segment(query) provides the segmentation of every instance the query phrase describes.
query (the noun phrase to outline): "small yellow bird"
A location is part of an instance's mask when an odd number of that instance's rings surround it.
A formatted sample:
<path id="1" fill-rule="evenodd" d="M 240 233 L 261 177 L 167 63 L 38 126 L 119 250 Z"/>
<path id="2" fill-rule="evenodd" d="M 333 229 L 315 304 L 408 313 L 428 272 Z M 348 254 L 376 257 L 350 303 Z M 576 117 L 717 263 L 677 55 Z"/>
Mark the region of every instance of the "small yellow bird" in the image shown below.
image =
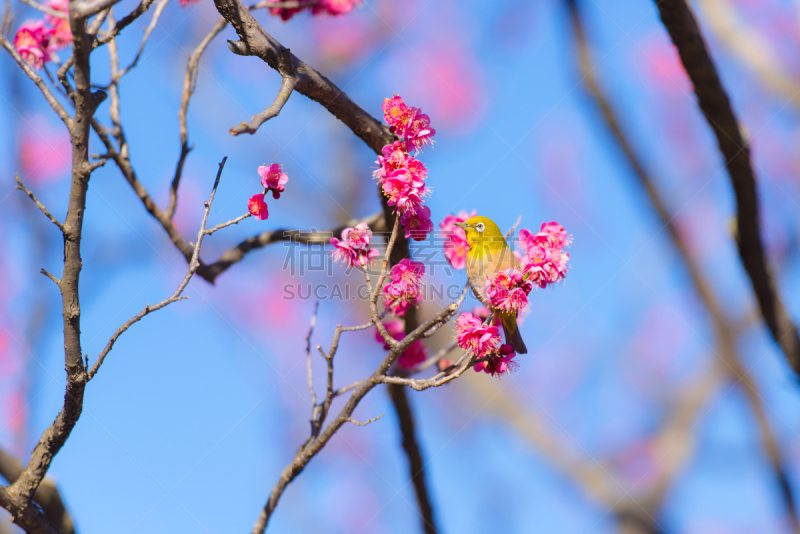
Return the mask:
<path id="1" fill-rule="evenodd" d="M 454 223 L 465 230 L 469 248 L 467 254 L 466 267 L 469 283 L 474 293 L 487 309 L 492 309 L 484 288 L 488 275 L 492 276 L 499 272 L 512 268 L 519 269 L 517 260 L 513 252 L 506 242 L 498 226 L 489 217 L 475 216 L 463 222 Z M 511 345 L 517 354 L 526 354 L 527 350 L 516 323 L 517 313 L 497 312 L 503 326 L 506 342 Z"/>

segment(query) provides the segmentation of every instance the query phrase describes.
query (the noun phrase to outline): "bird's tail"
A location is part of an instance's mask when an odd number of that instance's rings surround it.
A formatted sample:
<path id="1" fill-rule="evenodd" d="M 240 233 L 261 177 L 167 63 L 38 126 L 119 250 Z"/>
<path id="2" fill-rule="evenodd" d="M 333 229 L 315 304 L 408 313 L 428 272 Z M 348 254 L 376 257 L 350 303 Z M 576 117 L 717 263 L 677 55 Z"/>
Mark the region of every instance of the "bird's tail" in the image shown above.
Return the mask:
<path id="1" fill-rule="evenodd" d="M 518 327 L 516 321 L 516 314 L 502 314 L 500 316 L 503 327 L 506 343 L 511 345 L 517 354 L 527 354 L 527 349 L 523 341 Z"/>

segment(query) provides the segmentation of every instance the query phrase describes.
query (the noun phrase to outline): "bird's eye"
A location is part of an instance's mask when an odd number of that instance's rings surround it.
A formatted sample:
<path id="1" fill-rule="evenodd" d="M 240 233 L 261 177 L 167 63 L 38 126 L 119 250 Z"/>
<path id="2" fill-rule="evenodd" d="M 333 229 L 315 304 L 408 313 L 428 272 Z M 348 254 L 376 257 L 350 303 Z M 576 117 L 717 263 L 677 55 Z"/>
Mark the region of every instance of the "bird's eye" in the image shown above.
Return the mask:
<path id="1" fill-rule="evenodd" d="M 485 227 L 484 223 L 478 223 L 475 227 L 478 232 L 483 232 L 485 228 Z"/>

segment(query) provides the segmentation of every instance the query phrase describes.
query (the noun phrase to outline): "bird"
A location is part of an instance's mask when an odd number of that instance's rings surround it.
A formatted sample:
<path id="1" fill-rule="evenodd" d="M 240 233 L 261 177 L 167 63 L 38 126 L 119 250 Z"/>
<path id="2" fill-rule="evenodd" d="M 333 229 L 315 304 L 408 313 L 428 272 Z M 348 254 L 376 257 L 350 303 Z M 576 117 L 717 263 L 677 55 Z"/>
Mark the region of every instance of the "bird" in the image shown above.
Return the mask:
<path id="1" fill-rule="evenodd" d="M 468 245 L 466 264 L 468 280 L 474 294 L 487 309 L 492 309 L 484 288 L 488 274 L 493 276 L 497 273 L 512 268 L 519 269 L 518 262 L 512 250 L 508 245 L 499 227 L 491 219 L 481 216 L 474 216 L 463 222 L 456 222 L 455 225 L 465 229 Z M 523 341 L 516 322 L 517 312 L 500 312 L 496 310 L 503 327 L 506 343 L 510 344 L 518 354 L 527 354 L 527 349 Z"/>

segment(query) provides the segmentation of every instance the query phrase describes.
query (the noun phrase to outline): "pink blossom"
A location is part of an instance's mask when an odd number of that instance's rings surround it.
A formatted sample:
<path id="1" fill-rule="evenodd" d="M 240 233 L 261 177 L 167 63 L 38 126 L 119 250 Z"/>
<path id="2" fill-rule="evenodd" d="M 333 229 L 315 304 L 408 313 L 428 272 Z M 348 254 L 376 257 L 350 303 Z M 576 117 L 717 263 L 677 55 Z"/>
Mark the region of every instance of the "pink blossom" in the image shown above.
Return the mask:
<path id="1" fill-rule="evenodd" d="M 252 215 L 260 220 L 266 220 L 268 217 L 268 207 L 264 200 L 264 196 L 261 192 L 252 196 L 248 201 L 248 209 L 251 215 Z"/>
<path id="2" fill-rule="evenodd" d="M 424 264 L 405 258 L 397 264 L 393 266 L 389 274 L 391 282 L 384 287 L 384 296 L 387 308 L 392 309 L 397 315 L 404 315 L 409 304 L 418 302 L 421 298 L 421 293 L 420 282 L 425 270 Z"/>
<path id="3" fill-rule="evenodd" d="M 72 35 L 68 18 L 64 19 L 46 13 L 45 18 L 46 22 L 52 26 L 52 37 L 48 48 L 52 52 L 56 51 L 72 43 Z M 52 9 L 67 14 L 68 10 L 68 0 L 53 0 L 47 5 Z"/>
<path id="4" fill-rule="evenodd" d="M 371 230 L 364 221 L 353 228 L 347 228 L 342 231 L 341 240 L 331 237 L 330 242 L 335 248 L 332 254 L 335 261 L 339 261 L 350 267 L 356 267 L 363 268 L 370 264 L 373 258 L 379 254 L 377 249 L 369 249 L 369 245 L 373 234 Z"/>
<path id="5" fill-rule="evenodd" d="M 396 141 L 390 145 L 385 145 L 382 149 L 382 155 L 378 157 L 377 161 L 378 167 L 373 173 L 373 177 L 380 183 L 395 171 L 406 167 L 407 158 L 411 158 L 406 152 L 404 144 L 400 141 Z"/>
<path id="6" fill-rule="evenodd" d="M 402 130 L 396 128 L 396 133 L 405 139 L 406 148 L 409 152 L 413 149 L 416 152 L 422 151 L 423 148 L 433 144 L 432 138 L 436 132 L 430 125 L 430 119 L 428 115 L 424 114 L 417 108 L 410 108 L 415 111 L 410 120 Z"/>
<path id="7" fill-rule="evenodd" d="M 466 257 L 468 250 L 468 243 L 464 229 L 455 225 L 456 222 L 463 222 L 476 214 L 475 210 L 469 215 L 465 210 L 457 215 L 447 215 L 439 225 L 447 240 L 444 245 L 444 254 L 451 266 L 457 269 L 463 269 L 466 265 Z"/>
<path id="8" fill-rule="evenodd" d="M 21 25 L 16 34 L 14 40 L 14 45 L 22 58 L 35 70 L 41 69 L 46 62 L 50 61 L 50 42 L 52 35 L 52 29 L 46 28 L 45 24 L 43 20 L 27 21 Z"/>
<path id="9" fill-rule="evenodd" d="M 522 229 L 519 234 L 522 255 L 520 263 L 524 265 L 524 272 L 529 280 L 542 288 L 564 279 L 567 273 L 567 266 L 569 259 L 569 254 L 563 249 L 571 244 L 571 239 L 561 225 L 555 222 L 542 223 L 539 233 L 534 234 L 526 229 Z"/>
<path id="10" fill-rule="evenodd" d="M 412 238 L 417 241 L 422 241 L 426 239 L 427 235 L 433 231 L 433 224 L 430 218 L 430 209 L 425 205 L 415 209 L 413 213 L 407 211 L 401 215 L 401 222 L 405 229 L 405 238 Z"/>
<path id="11" fill-rule="evenodd" d="M 479 357 L 484 357 L 496 349 L 500 341 L 500 335 L 496 326 L 483 325 L 482 320 L 468 312 L 463 312 L 456 322 L 456 337 L 459 347 Z"/>
<path id="12" fill-rule="evenodd" d="M 312 7 L 312 14 L 319 14 L 325 12 L 330 15 L 335 16 L 339 16 L 350 12 L 356 7 L 361 5 L 361 0 L 320 0 L 319 4 Z"/>
<path id="13" fill-rule="evenodd" d="M 384 117 L 392 132 L 403 138 L 406 150 L 421 151 L 423 147 L 433 143 L 431 139 L 435 134 L 435 130 L 430 127 L 430 118 L 418 108 L 407 106 L 400 96 L 395 95 L 391 98 L 386 98 L 383 105 Z"/>
<path id="14" fill-rule="evenodd" d="M 487 308 L 481 306 L 473 308 L 472 313 L 473 316 L 478 318 L 484 321 L 489 318 L 490 312 Z"/>
<path id="15" fill-rule="evenodd" d="M 269 8 L 270 15 L 280 16 L 283 21 L 289 20 L 296 14 L 310 7 L 312 15 L 328 14 L 334 16 L 339 16 L 350 12 L 356 7 L 361 5 L 361 0 L 319 0 L 312 5 L 288 8 L 280 7 L 275 7 Z M 197 1 L 195 0 L 186 0 L 189 1 Z"/>
<path id="16" fill-rule="evenodd" d="M 397 360 L 397 364 L 400 368 L 407 369 L 412 368 L 423 362 L 427 359 L 427 351 L 425 346 L 422 342 L 422 340 L 417 340 L 409 345 L 405 351 L 401 354 Z"/>
<path id="17" fill-rule="evenodd" d="M 412 118 L 412 110 L 406 105 L 401 97 L 395 94 L 392 98 L 385 98 L 382 107 L 384 114 L 384 119 L 392 128 L 406 123 Z"/>
<path id="18" fill-rule="evenodd" d="M 382 190 L 388 198 L 388 205 L 397 207 L 401 214 L 408 212 L 413 214 L 423 201 L 423 197 L 427 195 L 429 191 L 426 187 L 424 181 L 428 171 L 419 161 L 409 157 L 405 167 L 395 170 L 383 180 Z"/>
<path id="19" fill-rule="evenodd" d="M 532 282 L 524 279 L 523 273 L 513 268 L 502 271 L 493 276 L 487 275 L 487 279 L 485 283 L 485 292 L 490 301 L 492 307 L 505 312 L 518 312 L 524 309 L 528 303 L 527 295 L 532 290 Z"/>
<path id="20" fill-rule="evenodd" d="M 397 365 L 401 368 L 407 369 L 412 368 L 427 359 L 427 349 L 421 340 L 417 340 L 408 346 L 405 351 L 401 354 L 397 360 Z M 400 320 L 395 319 L 390 321 L 384 322 L 384 326 L 391 337 L 398 341 L 402 340 L 405 336 L 404 323 Z M 376 326 L 375 331 L 375 338 L 377 342 L 382 342 L 385 350 L 389 350 L 390 348 Z"/>
<path id="21" fill-rule="evenodd" d="M 180 5 L 181 7 L 185 7 L 193 3 L 196 3 L 200 1 L 201 0 L 179 0 Z"/>
<path id="22" fill-rule="evenodd" d="M 257 168 L 258 172 L 261 177 L 261 183 L 264 188 L 272 191 L 274 199 L 279 199 L 281 194 L 285 189 L 284 184 L 286 184 L 288 180 L 287 174 L 283 172 L 280 164 L 274 163 L 268 166 L 261 166 Z"/>
<path id="23" fill-rule="evenodd" d="M 511 345 L 504 344 L 493 354 L 489 355 L 487 360 L 474 364 L 473 369 L 477 372 L 483 371 L 494 376 L 501 375 L 513 370 L 518 366 L 517 362 L 511 360 L 516 356 Z"/>

